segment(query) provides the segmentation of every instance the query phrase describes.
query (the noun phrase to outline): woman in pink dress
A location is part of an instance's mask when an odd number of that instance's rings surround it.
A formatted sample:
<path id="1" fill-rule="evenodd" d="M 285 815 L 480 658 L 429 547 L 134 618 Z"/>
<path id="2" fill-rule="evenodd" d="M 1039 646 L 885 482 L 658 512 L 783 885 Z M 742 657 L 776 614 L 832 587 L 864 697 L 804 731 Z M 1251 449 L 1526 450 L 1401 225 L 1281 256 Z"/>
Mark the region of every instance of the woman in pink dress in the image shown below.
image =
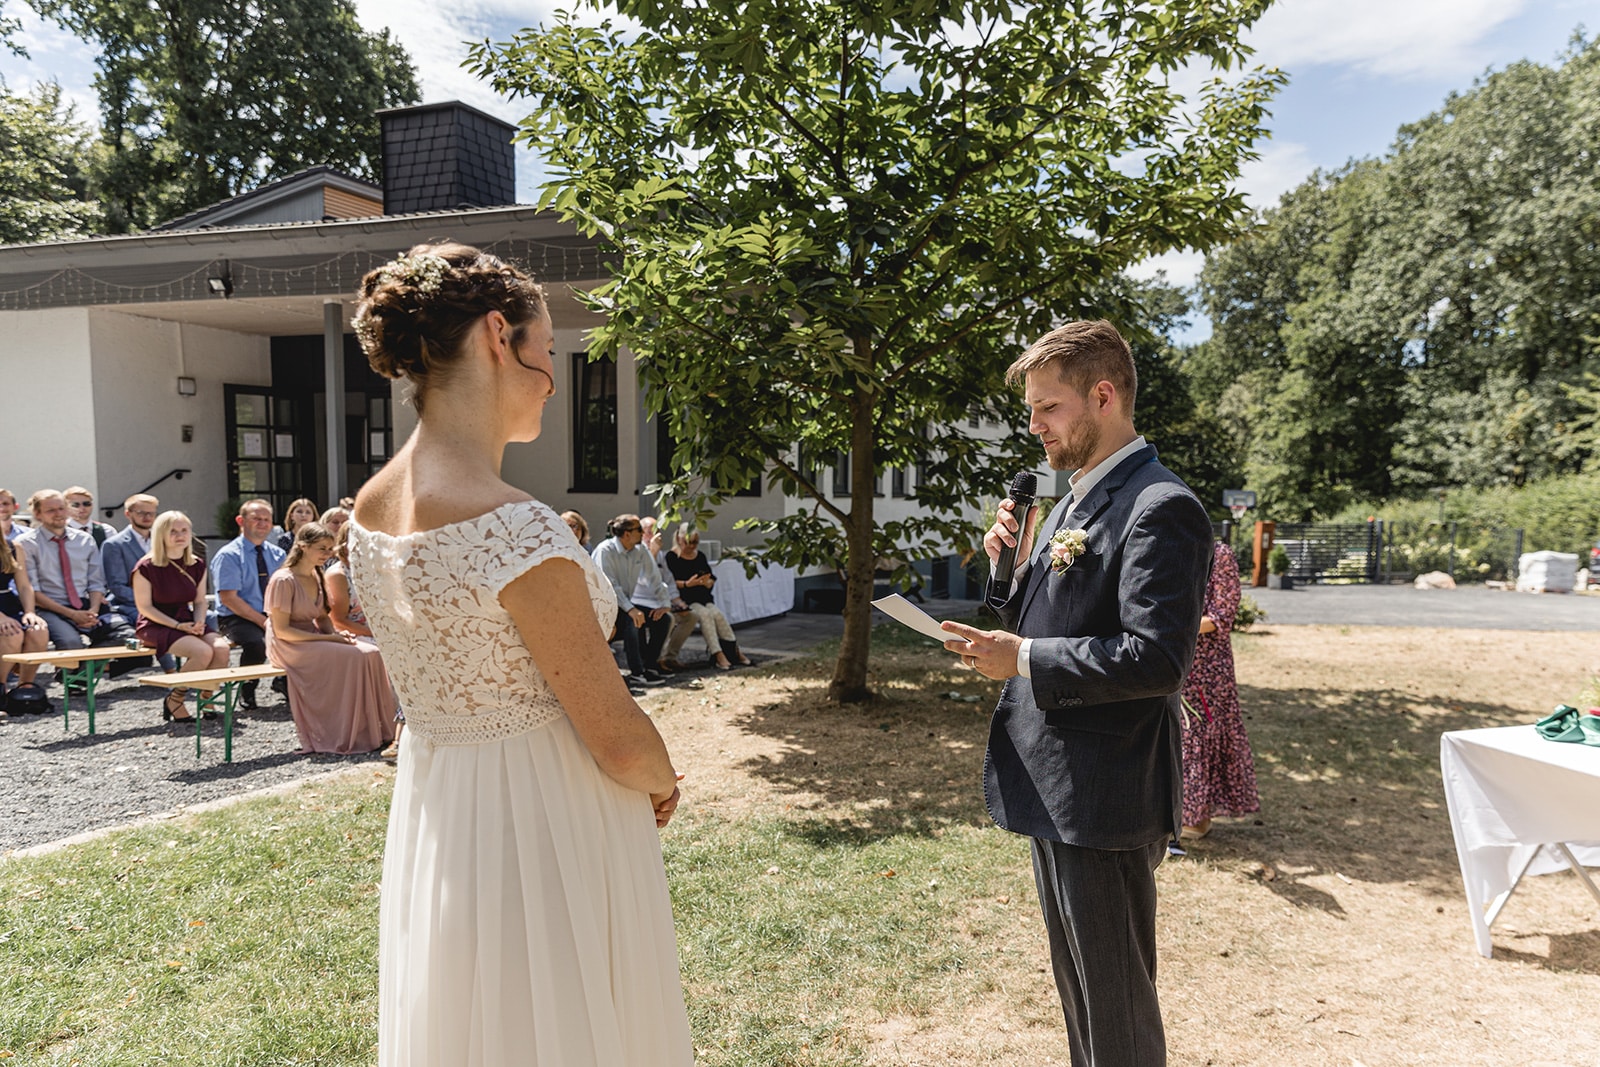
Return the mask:
<path id="1" fill-rule="evenodd" d="M 322 567 L 334 553 L 334 538 L 317 522 L 302 523 L 283 566 L 270 578 L 264 599 L 267 617 L 266 646 L 269 660 L 287 672 L 290 706 L 303 751 L 352 755 L 384 748 L 394 737 L 393 721 L 398 702 L 375 641 L 338 632 L 331 623 Z"/>
<path id="2" fill-rule="evenodd" d="M 1242 595 L 1237 563 L 1229 546 L 1217 543 L 1193 665 L 1183 687 L 1183 697 L 1194 714 L 1186 714 L 1182 745 L 1183 769 L 1183 837 L 1201 837 L 1210 830 L 1212 816 L 1237 816 L 1260 811 L 1252 753 L 1244 725 L 1238 694 L 1230 634 Z"/>
<path id="3" fill-rule="evenodd" d="M 156 517 L 151 529 L 150 552 L 133 567 L 130 580 L 139 617 L 136 633 L 139 640 L 162 656 L 171 655 L 183 659 L 180 673 L 222 669 L 229 666 L 230 646 L 207 622 L 207 566 L 193 551 L 192 523 L 184 513 L 170 510 Z M 171 689 L 163 704 L 163 720 L 192 724 L 194 716 L 182 713 L 187 689 Z M 207 712 L 208 717 L 215 718 L 216 712 Z M 200 693 L 209 698 L 210 690 Z"/>

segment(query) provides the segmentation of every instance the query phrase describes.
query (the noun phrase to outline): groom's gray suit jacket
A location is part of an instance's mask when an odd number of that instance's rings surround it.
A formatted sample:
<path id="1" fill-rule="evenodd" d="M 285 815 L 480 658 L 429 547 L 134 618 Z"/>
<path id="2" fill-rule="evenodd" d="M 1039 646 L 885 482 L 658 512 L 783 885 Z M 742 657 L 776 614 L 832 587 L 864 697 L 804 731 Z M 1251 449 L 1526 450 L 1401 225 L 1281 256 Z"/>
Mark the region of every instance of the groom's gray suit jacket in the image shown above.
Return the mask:
<path id="1" fill-rule="evenodd" d="M 1013 597 L 998 611 L 1006 628 L 1032 640 L 1029 662 L 1031 677 L 1013 676 L 1005 686 L 992 722 L 985 760 L 985 798 L 995 823 L 1020 834 L 1098 849 L 1126 849 L 1152 844 L 1178 831 L 1181 805 L 1180 688 L 1192 661 L 1213 552 L 1211 524 L 1200 502 L 1181 480 L 1159 463 L 1154 447 L 1146 447 L 1121 462 L 1064 515 L 1065 499 L 1039 526 L 1031 564 Z M 1085 529 L 1088 549 L 1061 575 L 1048 566 L 1047 540 L 1057 529 Z"/>

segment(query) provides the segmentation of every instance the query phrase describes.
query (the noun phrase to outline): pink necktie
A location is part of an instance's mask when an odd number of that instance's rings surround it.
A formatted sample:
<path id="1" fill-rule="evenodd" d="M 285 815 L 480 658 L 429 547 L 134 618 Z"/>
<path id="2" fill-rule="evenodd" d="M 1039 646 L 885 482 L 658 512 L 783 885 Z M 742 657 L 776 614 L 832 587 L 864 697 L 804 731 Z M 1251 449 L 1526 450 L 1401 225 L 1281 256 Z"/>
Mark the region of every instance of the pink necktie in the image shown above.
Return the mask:
<path id="1" fill-rule="evenodd" d="M 60 563 L 65 590 L 70 606 L 75 609 L 81 609 L 83 605 L 72 578 L 70 563 L 66 548 L 66 536 L 56 536 L 52 538 L 57 544 Z"/>

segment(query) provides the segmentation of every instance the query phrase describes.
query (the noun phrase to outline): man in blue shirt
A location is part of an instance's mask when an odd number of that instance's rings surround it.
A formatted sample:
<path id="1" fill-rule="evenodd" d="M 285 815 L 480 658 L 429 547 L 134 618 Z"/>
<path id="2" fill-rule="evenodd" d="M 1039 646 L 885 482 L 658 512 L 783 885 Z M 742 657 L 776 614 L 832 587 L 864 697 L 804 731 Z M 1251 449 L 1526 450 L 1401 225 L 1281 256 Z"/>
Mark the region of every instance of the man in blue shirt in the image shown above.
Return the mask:
<path id="1" fill-rule="evenodd" d="M 211 568 L 218 601 L 218 630 L 227 640 L 241 649 L 240 666 L 252 666 L 266 662 L 264 595 L 269 577 L 283 562 L 286 553 L 268 540 L 274 522 L 272 505 L 261 498 L 243 502 L 236 520 L 242 534 L 218 551 Z M 241 705 L 246 708 L 256 708 L 256 681 L 240 684 Z M 283 679 L 274 679 L 273 687 L 277 692 Z"/>

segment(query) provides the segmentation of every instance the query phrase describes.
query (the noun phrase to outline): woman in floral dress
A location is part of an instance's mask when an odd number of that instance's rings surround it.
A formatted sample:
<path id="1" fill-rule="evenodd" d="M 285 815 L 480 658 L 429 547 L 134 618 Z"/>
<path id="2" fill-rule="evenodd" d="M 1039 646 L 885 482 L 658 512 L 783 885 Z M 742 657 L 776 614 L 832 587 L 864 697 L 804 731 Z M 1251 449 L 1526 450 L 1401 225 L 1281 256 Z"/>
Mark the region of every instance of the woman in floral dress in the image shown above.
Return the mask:
<path id="1" fill-rule="evenodd" d="M 1183 739 L 1183 836 L 1198 837 L 1209 831 L 1213 816 L 1237 816 L 1260 811 L 1253 759 L 1240 708 L 1230 636 L 1242 594 L 1238 566 L 1229 545 L 1217 543 L 1193 665 L 1184 685 L 1183 696 L 1187 706 Z"/>

